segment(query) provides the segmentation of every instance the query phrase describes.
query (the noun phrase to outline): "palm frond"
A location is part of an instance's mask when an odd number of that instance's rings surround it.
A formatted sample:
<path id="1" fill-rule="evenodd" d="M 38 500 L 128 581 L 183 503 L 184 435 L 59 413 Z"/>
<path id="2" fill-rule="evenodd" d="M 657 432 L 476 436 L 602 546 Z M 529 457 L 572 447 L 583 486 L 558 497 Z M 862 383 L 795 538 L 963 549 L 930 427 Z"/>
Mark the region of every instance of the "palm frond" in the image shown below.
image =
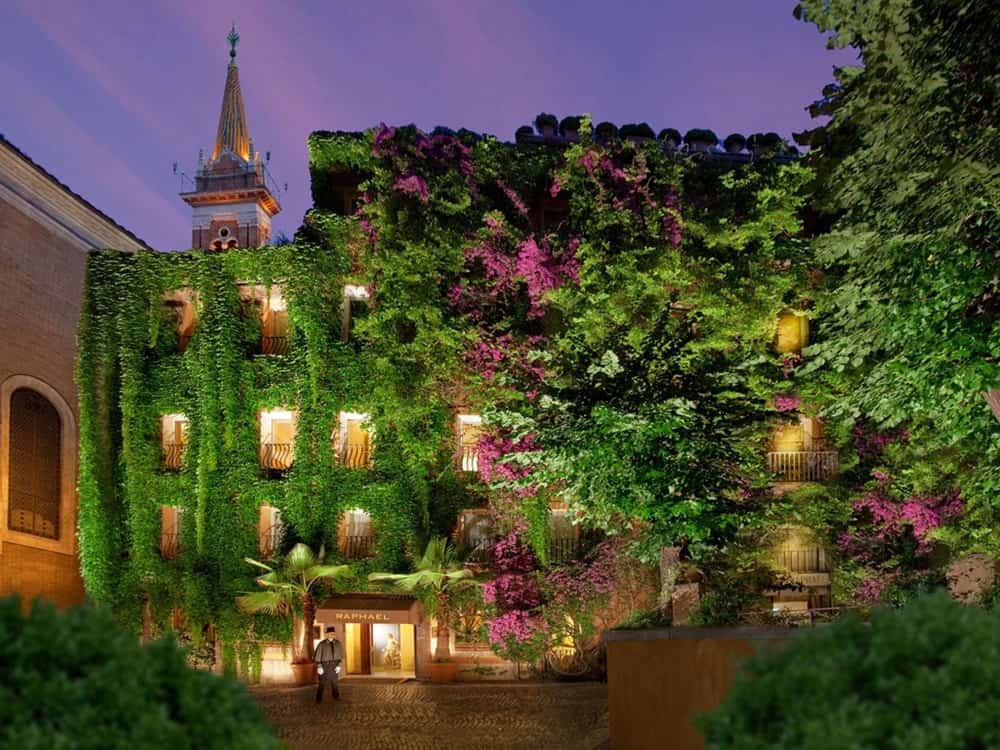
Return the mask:
<path id="1" fill-rule="evenodd" d="M 271 591 L 260 591 L 248 593 L 237 598 L 236 602 L 241 610 L 248 613 L 260 613 L 272 615 L 286 615 L 290 611 L 291 603 L 288 597 L 279 592 Z"/>

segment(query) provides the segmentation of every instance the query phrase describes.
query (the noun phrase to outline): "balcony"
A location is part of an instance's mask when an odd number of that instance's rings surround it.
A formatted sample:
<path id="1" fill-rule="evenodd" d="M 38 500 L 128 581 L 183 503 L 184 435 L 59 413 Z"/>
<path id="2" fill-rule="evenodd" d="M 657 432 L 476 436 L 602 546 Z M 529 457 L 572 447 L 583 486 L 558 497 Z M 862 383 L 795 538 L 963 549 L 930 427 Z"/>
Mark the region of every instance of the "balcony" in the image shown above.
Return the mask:
<path id="1" fill-rule="evenodd" d="M 274 471 L 285 471 L 291 467 L 294 459 L 293 448 L 293 443 L 263 443 L 260 447 L 260 463 L 263 468 Z"/>
<path id="2" fill-rule="evenodd" d="M 478 473 L 479 468 L 478 465 L 479 451 L 477 445 L 463 445 L 461 451 L 461 470 L 465 472 L 474 473 Z"/>
<path id="3" fill-rule="evenodd" d="M 783 482 L 821 482 L 833 478 L 838 472 L 838 455 L 836 451 L 824 450 L 813 450 L 811 451 L 772 451 L 767 454 L 768 470 L 776 476 L 776 481 Z"/>
<path id="4" fill-rule="evenodd" d="M 183 455 L 185 448 L 185 443 L 169 443 L 163 445 L 163 468 L 167 470 L 178 470 L 182 468 L 183 464 Z"/>
<path id="5" fill-rule="evenodd" d="M 339 547 L 341 554 L 345 559 L 352 560 L 358 560 L 371 557 L 374 547 L 374 536 L 371 534 L 363 534 L 361 535 L 351 535 L 341 536 L 339 540 Z"/>
<path id="6" fill-rule="evenodd" d="M 562 537 L 560 538 L 550 538 L 548 542 L 548 557 L 550 563 L 565 563 L 580 559 L 581 555 L 581 547 L 580 540 L 575 537 Z"/>
<path id="7" fill-rule="evenodd" d="M 261 337 L 261 350 L 264 355 L 287 355 L 289 350 L 289 341 L 288 336 L 281 335 L 275 336 L 266 335 Z"/>
<path id="8" fill-rule="evenodd" d="M 281 543 L 284 535 L 284 525 L 276 522 L 259 534 L 259 548 L 260 554 L 263 559 L 269 559 L 274 557 L 279 552 Z"/>
<path id="9" fill-rule="evenodd" d="M 498 540 L 498 537 L 483 537 L 474 539 L 465 540 L 464 544 L 468 552 L 465 557 L 465 563 L 473 565 L 488 565 L 491 561 L 491 550 Z"/>
<path id="10" fill-rule="evenodd" d="M 165 559 L 173 559 L 177 557 L 181 549 L 180 533 L 176 532 L 165 532 L 160 535 L 159 551 L 161 556 Z"/>
<path id="11" fill-rule="evenodd" d="M 353 469 L 358 468 L 370 468 L 372 463 L 371 448 L 369 444 L 361 443 L 356 444 L 349 444 L 340 450 L 338 458 L 339 464 L 345 467 Z"/>

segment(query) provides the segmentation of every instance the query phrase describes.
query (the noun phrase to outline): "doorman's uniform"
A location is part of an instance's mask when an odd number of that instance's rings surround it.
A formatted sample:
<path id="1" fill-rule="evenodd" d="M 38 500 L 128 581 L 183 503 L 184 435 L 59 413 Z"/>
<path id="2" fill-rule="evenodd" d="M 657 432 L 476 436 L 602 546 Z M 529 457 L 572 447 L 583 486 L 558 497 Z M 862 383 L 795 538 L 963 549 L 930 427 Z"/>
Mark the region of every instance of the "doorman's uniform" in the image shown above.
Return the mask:
<path id="1" fill-rule="evenodd" d="M 344 653 L 342 643 L 336 639 L 332 641 L 325 639 L 316 647 L 314 660 L 322 669 L 322 674 L 319 675 L 319 683 L 316 695 L 316 701 L 321 703 L 325 687 L 329 685 L 333 699 L 339 699 L 339 676 L 336 669 L 342 664 Z"/>

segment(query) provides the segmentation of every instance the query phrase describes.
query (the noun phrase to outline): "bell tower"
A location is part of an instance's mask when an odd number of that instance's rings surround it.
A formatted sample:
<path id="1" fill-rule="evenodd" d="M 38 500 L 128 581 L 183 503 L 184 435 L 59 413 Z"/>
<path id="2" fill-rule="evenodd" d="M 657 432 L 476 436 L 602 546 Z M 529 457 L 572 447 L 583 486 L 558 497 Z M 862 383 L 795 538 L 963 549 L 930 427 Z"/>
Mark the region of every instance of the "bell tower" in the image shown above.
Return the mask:
<path id="1" fill-rule="evenodd" d="M 258 152 L 254 151 L 247 124 L 237 65 L 235 61 L 239 38 L 234 24 L 229 34 L 230 57 L 215 141 L 210 158 L 204 163 L 200 155 L 195 180 L 195 189 L 179 196 L 193 208 L 192 247 L 207 250 L 220 250 L 235 247 L 254 247 L 269 244 L 271 237 L 271 218 L 282 209 L 275 195 L 268 185 L 268 174 Z"/>

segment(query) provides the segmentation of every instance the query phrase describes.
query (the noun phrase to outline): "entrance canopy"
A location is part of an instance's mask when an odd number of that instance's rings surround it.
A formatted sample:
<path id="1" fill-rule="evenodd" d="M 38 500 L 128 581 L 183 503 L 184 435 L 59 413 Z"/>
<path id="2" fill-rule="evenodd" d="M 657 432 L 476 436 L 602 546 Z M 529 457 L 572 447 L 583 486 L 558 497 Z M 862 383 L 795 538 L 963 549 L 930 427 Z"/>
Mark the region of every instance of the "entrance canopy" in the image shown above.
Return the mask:
<path id="1" fill-rule="evenodd" d="M 423 619 L 423 609 L 417 600 L 409 596 L 386 594 L 359 594 L 336 594 L 317 607 L 316 620 L 327 624 L 344 623 L 377 623 L 420 624 Z"/>

